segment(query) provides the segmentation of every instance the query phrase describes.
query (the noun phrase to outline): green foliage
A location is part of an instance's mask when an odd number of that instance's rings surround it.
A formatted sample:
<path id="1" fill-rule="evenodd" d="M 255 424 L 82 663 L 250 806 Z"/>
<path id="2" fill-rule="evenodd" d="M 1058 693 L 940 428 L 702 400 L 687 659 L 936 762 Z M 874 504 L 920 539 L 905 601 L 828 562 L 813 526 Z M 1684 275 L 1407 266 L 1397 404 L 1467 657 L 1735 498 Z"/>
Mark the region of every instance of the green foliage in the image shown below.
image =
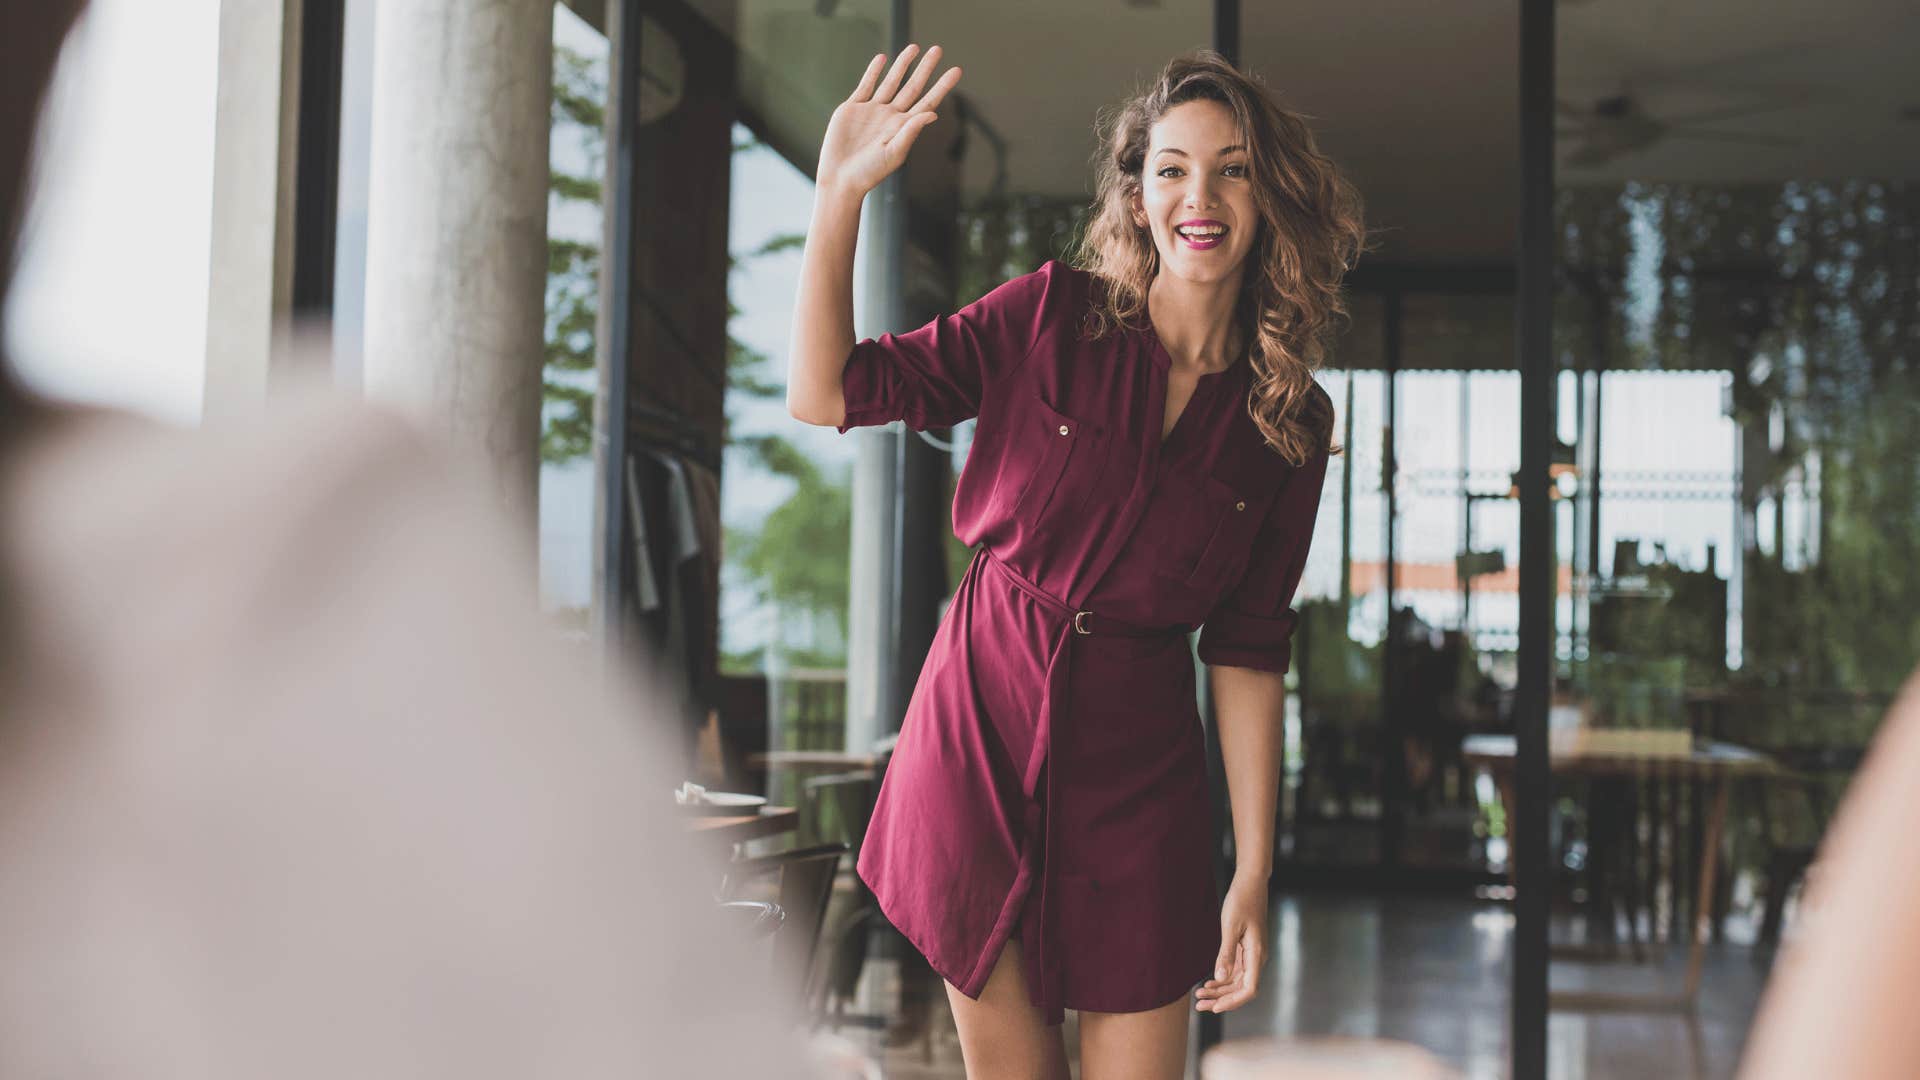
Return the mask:
<path id="1" fill-rule="evenodd" d="M 555 127 L 566 126 L 583 129 L 597 134 L 603 130 L 607 95 L 606 68 L 601 62 L 564 46 L 555 48 L 551 122 Z"/>
<path id="2" fill-rule="evenodd" d="M 1769 716 L 1742 716 L 1742 724 L 1801 742 L 1858 743 L 1861 711 L 1806 705 L 1837 690 L 1890 694 L 1920 657 L 1920 576 L 1908 571 L 1920 557 L 1920 260 L 1920 184 L 1871 180 L 1824 180 L 1742 185 L 1630 184 L 1622 188 L 1566 187 L 1558 196 L 1559 256 L 1571 287 L 1561 290 L 1555 315 L 1557 346 L 1564 356 L 1599 356 L 1608 369 L 1726 370 L 1730 416 L 1743 434 L 1738 512 L 1752 529 L 1764 503 L 1809 525 L 1804 553 L 1779 529 L 1742 554 L 1742 669 L 1733 676 L 1709 669 L 1714 637 L 1696 617 L 1714 598 L 1676 594 L 1669 602 L 1622 614 L 1611 641 L 1623 660 L 1686 656 L 1688 685 L 1724 681 L 1761 690 Z M 1810 491 L 1811 508 L 1788 493 Z"/>
<path id="3" fill-rule="evenodd" d="M 1089 207 L 1084 201 L 1028 196 L 1000 198 L 960 213 L 961 238 L 956 307 L 973 301 L 1008 279 L 1031 272 L 1050 259 L 1066 259 L 1078 243 L 1089 219 Z"/>
<path id="4" fill-rule="evenodd" d="M 1337 598 L 1302 600 L 1296 605 L 1300 618 L 1295 634 L 1296 668 L 1300 684 L 1310 688 L 1317 701 L 1337 700 L 1358 701 L 1378 698 L 1382 679 L 1383 645 L 1367 645 L 1353 640 L 1349 632 L 1349 611 Z"/>
<path id="5" fill-rule="evenodd" d="M 725 558 L 756 602 L 777 606 L 783 617 L 801 618 L 831 629 L 828 645 L 782 643 L 788 664 L 829 668 L 843 666 L 850 582 L 847 541 L 851 526 L 851 478 L 824 473 L 798 446 L 780 433 L 740 434 L 735 423 L 736 405 L 749 401 L 783 401 L 786 390 L 769 357 L 730 334 L 727 344 L 728 411 L 726 440 L 732 467 L 754 469 L 791 481 L 793 492 L 754 529 L 727 529 L 723 546 Z M 806 240 L 803 231 L 777 234 L 750 251 L 729 256 L 729 271 L 752 261 L 801 250 Z M 765 669 L 765 651 L 757 649 L 721 656 L 722 671 L 749 673 Z M 763 145 L 751 138 L 735 142 L 735 154 L 755 152 Z M 729 295 L 729 318 L 743 312 Z"/>
<path id="6" fill-rule="evenodd" d="M 1774 686 L 1892 691 L 1920 658 L 1920 577 L 1909 569 L 1920 564 L 1920 379 L 1911 375 L 1885 383 L 1883 390 L 1861 401 L 1849 425 L 1821 440 L 1819 551 L 1811 564 L 1789 570 L 1779 552 L 1753 552 L 1749 557 L 1746 642 L 1749 665 Z"/>
<path id="7" fill-rule="evenodd" d="M 592 452 L 596 330 L 600 257 L 598 244 L 549 235 L 540 460 L 549 463 L 566 463 L 584 458 Z M 585 152 L 584 170 L 578 174 L 550 170 L 550 193 L 555 203 L 598 207 L 602 200 L 603 134 L 606 70 L 602 63 L 564 47 L 555 48 L 551 121 L 556 130 L 578 139 Z"/>
<path id="8" fill-rule="evenodd" d="M 792 481 L 793 491 L 755 530 L 727 529 L 723 548 L 728 562 L 739 568 L 753 597 L 789 613 L 801 613 L 831 623 L 836 641 L 845 642 L 850 582 L 847 541 L 851 526 L 851 487 L 849 477 L 828 475 L 790 440 L 779 434 L 737 435 L 730 410 L 728 446 L 744 458 L 743 464 Z M 768 358 L 736 339 L 729 341 L 729 402 L 748 397 L 769 400 L 784 397 L 784 386 L 770 378 Z M 845 663 L 844 651 L 802 647 L 785 649 L 788 662 L 805 666 L 837 667 Z M 759 649 L 749 654 L 723 657 L 724 671 L 760 671 L 765 655 Z"/>
<path id="9" fill-rule="evenodd" d="M 775 434 L 736 439 L 728 416 L 728 446 L 743 453 L 743 464 L 791 480 L 795 491 L 756 531 L 726 530 L 722 545 L 728 562 L 742 571 L 757 599 L 834 622 L 844 638 L 848 589 L 846 539 L 850 526 L 850 488 L 846 478 L 825 476 L 787 439 Z M 598 243 L 552 236 L 548 245 L 542 460 L 553 464 L 579 460 L 592 453 L 600 249 Z M 550 195 L 556 207 L 602 205 L 606 71 L 604 63 L 562 47 L 555 51 L 551 121 L 560 137 L 575 139 L 584 152 L 584 167 L 578 172 L 550 170 Z M 771 374 L 769 358 L 729 335 L 726 362 L 730 400 L 776 400 L 784 396 L 784 385 Z M 803 232 L 774 236 L 754 250 L 729 260 L 729 269 L 741 262 L 798 250 L 805 244 Z M 844 657 L 819 648 L 788 649 L 789 662 L 830 667 L 844 662 Z M 722 657 L 724 670 L 759 669 L 762 656 L 757 652 Z M 760 144 L 750 138 L 736 143 L 736 153 L 754 151 Z M 730 299 L 729 316 L 740 313 Z"/>
<path id="10" fill-rule="evenodd" d="M 846 549 L 851 520 L 850 485 L 845 477 L 829 476 L 785 439 L 778 436 L 756 436 L 734 443 L 748 451 L 760 467 L 794 481 L 795 491 L 769 514 L 756 533 L 728 532 L 729 547 L 738 551 L 737 563 L 755 579 L 762 599 L 775 601 L 785 607 L 844 615 L 850 582 Z"/>

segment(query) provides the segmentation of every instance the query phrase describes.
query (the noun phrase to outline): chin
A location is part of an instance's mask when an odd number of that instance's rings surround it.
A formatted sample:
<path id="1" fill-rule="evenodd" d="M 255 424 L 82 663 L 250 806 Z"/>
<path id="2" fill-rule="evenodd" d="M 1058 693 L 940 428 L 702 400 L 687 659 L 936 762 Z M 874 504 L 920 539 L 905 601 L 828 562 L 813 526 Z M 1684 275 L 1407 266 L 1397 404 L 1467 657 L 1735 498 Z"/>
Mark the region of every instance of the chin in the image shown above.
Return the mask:
<path id="1" fill-rule="evenodd" d="M 1245 254 L 1231 261 L 1209 257 L 1194 259 L 1187 258 L 1169 259 L 1163 251 L 1161 258 L 1161 266 L 1163 270 L 1183 279 L 1198 284 L 1205 284 L 1228 280 L 1243 268 L 1246 260 Z"/>

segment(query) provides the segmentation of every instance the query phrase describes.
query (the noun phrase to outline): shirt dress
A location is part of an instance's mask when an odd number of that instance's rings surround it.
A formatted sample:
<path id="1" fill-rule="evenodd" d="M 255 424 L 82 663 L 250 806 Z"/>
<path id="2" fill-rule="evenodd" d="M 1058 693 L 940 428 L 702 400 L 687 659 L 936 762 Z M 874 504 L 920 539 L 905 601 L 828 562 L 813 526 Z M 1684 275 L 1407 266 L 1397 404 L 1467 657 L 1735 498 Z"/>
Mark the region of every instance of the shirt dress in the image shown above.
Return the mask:
<path id="1" fill-rule="evenodd" d="M 884 913 L 947 982 L 977 1000 L 1008 937 L 1019 933 L 1031 1001 L 1056 1025 L 1068 1009 L 1131 1013 L 1168 1005 L 1210 977 L 1221 940 L 1204 750 L 1189 633 L 1198 627 L 1201 661 L 1284 673 L 1297 616 L 1290 606 L 1307 555 L 1327 464 L 1324 450 L 1296 468 L 1267 447 L 1247 410 L 1248 362 L 1202 376 L 1173 429 L 1161 439 L 1171 359 L 1149 325 L 1087 340 L 1082 323 L 1103 284 L 1091 274 L 1052 260 L 917 330 L 858 341 L 843 370 L 846 421 L 837 430 L 901 420 L 916 431 L 978 419 L 953 502 L 953 532 L 976 551 L 942 619 L 910 701 L 856 866 Z"/>

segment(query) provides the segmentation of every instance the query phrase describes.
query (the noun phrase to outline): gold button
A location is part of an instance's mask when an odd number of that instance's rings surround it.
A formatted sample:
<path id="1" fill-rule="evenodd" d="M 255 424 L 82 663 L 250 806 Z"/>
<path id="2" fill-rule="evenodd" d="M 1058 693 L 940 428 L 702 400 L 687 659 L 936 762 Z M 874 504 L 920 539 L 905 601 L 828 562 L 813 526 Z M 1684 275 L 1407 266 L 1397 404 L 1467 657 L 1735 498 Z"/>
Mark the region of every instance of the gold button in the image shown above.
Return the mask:
<path id="1" fill-rule="evenodd" d="M 1246 505 L 1245 501 L 1237 501 L 1234 508 L 1238 511 L 1242 511 L 1245 509 Z"/>
<path id="2" fill-rule="evenodd" d="M 1064 436 L 1069 434 L 1069 427 L 1066 425 L 1061 425 L 1058 429 L 1059 433 Z"/>

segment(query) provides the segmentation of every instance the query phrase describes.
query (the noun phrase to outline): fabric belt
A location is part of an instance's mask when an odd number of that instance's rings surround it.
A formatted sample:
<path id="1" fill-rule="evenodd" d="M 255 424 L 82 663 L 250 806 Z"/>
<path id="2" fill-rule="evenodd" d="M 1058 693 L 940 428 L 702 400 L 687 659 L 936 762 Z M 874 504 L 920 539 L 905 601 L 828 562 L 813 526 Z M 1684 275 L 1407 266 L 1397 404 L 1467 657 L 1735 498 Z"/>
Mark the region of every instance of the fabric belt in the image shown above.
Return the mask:
<path id="1" fill-rule="evenodd" d="M 1000 559 L 983 543 L 976 556 L 1058 619 L 1058 627 L 1049 650 L 1038 727 L 1023 779 L 1025 802 L 1025 854 L 1033 860 L 1029 870 L 1030 889 L 1039 890 L 1033 917 L 1022 922 L 1022 945 L 1030 999 L 1043 1011 L 1046 1025 L 1056 1025 L 1065 1020 L 1061 959 L 1053 945 L 1053 883 L 1057 861 L 1049 855 L 1054 847 L 1053 823 L 1059 817 L 1054 767 L 1050 766 L 1054 733 L 1065 713 L 1073 643 L 1080 637 L 1114 636 L 1144 638 L 1181 636 L 1189 632 L 1186 626 L 1147 626 L 1076 608 L 1049 592 Z"/>

